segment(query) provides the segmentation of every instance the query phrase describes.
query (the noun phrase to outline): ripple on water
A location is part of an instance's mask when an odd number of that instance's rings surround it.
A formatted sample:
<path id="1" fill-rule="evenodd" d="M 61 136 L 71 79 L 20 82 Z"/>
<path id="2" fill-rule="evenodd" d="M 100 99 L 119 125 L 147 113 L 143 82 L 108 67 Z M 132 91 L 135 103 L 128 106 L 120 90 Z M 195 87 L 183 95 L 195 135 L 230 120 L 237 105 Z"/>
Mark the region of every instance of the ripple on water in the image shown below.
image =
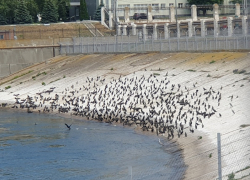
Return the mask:
<path id="1" fill-rule="evenodd" d="M 1 128 L 5 128 L 0 135 L 0 159 L 4 164 L 1 163 L 1 168 L 0 179 L 15 179 L 16 176 L 20 179 L 79 179 L 104 180 L 131 179 L 127 170 L 131 167 L 133 174 L 133 179 L 141 179 L 145 180 L 160 179 L 165 180 L 167 175 L 172 180 L 177 180 L 181 179 L 185 169 L 181 160 L 176 161 L 179 157 L 170 153 L 166 153 L 163 146 L 160 145 L 157 137 L 147 136 L 139 134 L 135 134 L 132 129 L 91 121 L 86 121 L 82 122 L 76 121 L 70 131 L 65 127 L 64 123 L 71 123 L 71 120 L 49 115 L 40 114 L 40 115 L 33 114 L 7 112 L 0 109 Z M 34 125 L 34 119 L 37 124 L 38 125 Z M 179 176 L 176 175 L 177 168 Z"/>

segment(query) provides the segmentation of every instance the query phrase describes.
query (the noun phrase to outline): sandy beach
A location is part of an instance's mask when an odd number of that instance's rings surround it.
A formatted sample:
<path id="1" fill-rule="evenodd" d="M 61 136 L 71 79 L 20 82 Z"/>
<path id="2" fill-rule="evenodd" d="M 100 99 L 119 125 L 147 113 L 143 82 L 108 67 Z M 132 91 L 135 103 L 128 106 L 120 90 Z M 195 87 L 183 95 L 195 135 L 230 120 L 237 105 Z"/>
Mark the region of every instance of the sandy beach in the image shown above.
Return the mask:
<path id="1" fill-rule="evenodd" d="M 168 122 L 168 126 L 177 123 L 179 128 L 174 129 L 174 137 L 169 138 L 168 132 L 158 134 L 159 138 L 165 138 L 173 143 L 166 150 L 173 153 L 180 150 L 187 168 L 184 179 L 191 180 L 209 180 L 218 178 L 217 143 L 217 133 L 221 133 L 222 155 L 222 169 L 223 179 L 228 179 L 233 172 L 234 178 L 250 179 L 250 114 L 248 105 L 250 97 L 250 52 L 213 52 L 209 53 L 156 53 L 134 54 L 102 54 L 67 56 L 59 56 L 42 63 L 34 65 L 10 76 L 0 80 L 0 105 L 4 106 L 6 102 L 8 107 L 19 108 L 22 100 L 30 105 L 26 97 L 31 97 L 37 109 L 29 108 L 31 112 L 50 113 L 58 113 L 58 107 L 71 108 L 67 110 L 67 115 L 77 114 L 73 107 L 78 107 L 83 110 L 97 112 L 87 114 L 89 119 L 97 119 L 101 116 L 105 122 L 115 121 L 119 122 L 121 117 L 135 116 L 139 121 L 154 109 L 154 113 L 150 118 L 167 123 L 168 119 L 168 112 L 161 112 L 164 109 L 176 112 L 172 123 Z M 133 122 L 131 126 L 135 127 L 138 131 L 142 131 L 142 126 Z M 119 111 L 119 107 L 121 112 L 118 117 L 105 112 Z M 168 107 L 167 102 L 167 97 L 172 98 Z M 55 105 L 52 101 L 58 105 L 57 109 L 51 107 Z M 189 123 L 193 117 L 192 129 Z M 153 128 L 153 133 L 156 134 L 157 128 Z M 182 118 L 178 119 L 178 111 Z M 125 124 L 130 125 L 131 119 Z M 203 111 L 203 115 L 196 114 Z M 198 111 L 198 102 L 200 107 Z"/>

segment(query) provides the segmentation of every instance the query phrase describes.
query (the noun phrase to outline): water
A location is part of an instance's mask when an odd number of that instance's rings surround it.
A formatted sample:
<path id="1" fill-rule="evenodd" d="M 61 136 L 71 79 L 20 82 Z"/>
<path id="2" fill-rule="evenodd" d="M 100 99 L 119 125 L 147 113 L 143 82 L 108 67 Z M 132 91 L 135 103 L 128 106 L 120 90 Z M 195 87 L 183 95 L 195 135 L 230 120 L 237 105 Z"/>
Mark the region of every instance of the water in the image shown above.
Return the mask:
<path id="1" fill-rule="evenodd" d="M 122 179 L 141 179 L 145 180 L 150 179 L 169 179 L 173 180 L 181 178 L 185 169 L 180 158 L 166 152 L 163 146 L 160 145 L 156 136 L 148 136 L 135 133 L 133 129 L 92 121 L 78 121 L 52 115 L 38 114 L 33 113 L 31 114 L 20 112 L 14 112 L 10 110 L 0 109 L 0 179 L 61 179 L 88 179 L 92 180 L 103 179 L 113 180 Z M 69 124 L 73 123 L 71 130 L 68 130 L 64 124 L 65 122 Z"/>

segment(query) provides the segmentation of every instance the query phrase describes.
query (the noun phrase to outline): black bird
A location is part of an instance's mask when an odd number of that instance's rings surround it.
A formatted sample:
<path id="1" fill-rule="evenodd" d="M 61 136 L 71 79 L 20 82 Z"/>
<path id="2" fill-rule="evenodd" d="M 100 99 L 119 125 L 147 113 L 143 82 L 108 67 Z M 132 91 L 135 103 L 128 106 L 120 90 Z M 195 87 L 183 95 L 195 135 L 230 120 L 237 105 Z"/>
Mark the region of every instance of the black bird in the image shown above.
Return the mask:
<path id="1" fill-rule="evenodd" d="M 70 131 L 71 127 L 71 125 L 73 124 L 69 125 L 65 123 L 66 126 Z"/>

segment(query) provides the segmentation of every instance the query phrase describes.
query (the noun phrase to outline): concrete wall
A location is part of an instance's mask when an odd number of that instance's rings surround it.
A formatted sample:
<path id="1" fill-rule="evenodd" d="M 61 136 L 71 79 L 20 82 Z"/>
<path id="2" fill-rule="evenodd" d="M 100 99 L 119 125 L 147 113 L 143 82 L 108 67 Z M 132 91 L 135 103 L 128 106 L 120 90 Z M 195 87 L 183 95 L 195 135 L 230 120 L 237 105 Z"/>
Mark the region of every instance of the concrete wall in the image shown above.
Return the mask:
<path id="1" fill-rule="evenodd" d="M 59 55 L 59 48 L 45 47 L 47 48 L 37 48 L 17 49 L 0 49 L 0 78 L 7 76 L 21 70 L 22 69 L 37 63 L 43 62 L 53 57 L 54 56 Z"/>

